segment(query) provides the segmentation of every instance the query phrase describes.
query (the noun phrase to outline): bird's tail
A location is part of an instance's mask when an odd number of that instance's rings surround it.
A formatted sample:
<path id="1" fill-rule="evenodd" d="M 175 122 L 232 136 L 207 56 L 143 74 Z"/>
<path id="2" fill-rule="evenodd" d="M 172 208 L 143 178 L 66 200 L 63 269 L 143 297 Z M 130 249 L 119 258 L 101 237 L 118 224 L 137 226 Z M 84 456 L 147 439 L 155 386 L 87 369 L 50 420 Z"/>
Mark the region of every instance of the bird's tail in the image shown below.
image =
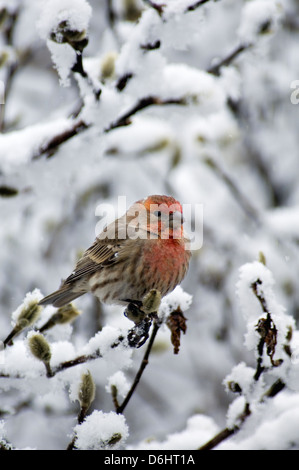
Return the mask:
<path id="1" fill-rule="evenodd" d="M 45 305 L 50 304 L 54 306 L 55 307 L 61 307 L 69 303 L 73 300 L 81 296 L 84 292 L 74 292 L 71 285 L 65 285 L 59 289 L 51 294 L 43 298 L 39 303 L 39 305 Z"/>

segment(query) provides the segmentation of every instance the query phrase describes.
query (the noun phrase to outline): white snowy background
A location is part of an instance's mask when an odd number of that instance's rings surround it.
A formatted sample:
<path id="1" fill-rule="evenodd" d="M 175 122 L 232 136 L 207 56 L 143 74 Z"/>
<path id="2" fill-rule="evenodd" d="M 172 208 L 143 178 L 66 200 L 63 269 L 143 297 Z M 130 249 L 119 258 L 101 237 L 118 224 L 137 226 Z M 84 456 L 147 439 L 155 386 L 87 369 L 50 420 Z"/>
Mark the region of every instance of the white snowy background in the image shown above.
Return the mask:
<path id="1" fill-rule="evenodd" d="M 82 313 L 71 325 L 58 325 L 44 334 L 52 350 L 51 367 L 82 354 L 91 354 L 100 347 L 103 357 L 47 378 L 44 365 L 31 354 L 28 344 L 33 333 L 27 328 L 0 355 L 0 446 L 36 449 L 65 449 L 75 435 L 77 448 L 166 449 L 198 449 L 223 429 L 236 430 L 215 449 L 299 449 L 299 334 L 295 328 L 299 313 L 299 172 L 298 155 L 299 97 L 293 82 L 299 79 L 299 6 L 297 0 L 226 0 L 198 2 L 190 0 L 47 0 L 1 0 L 0 5 L 0 78 L 5 84 L 5 106 L 1 105 L 0 130 L 0 340 L 6 339 L 25 305 L 55 290 L 72 269 L 77 258 L 94 240 L 98 205 L 104 203 L 117 208 L 118 196 L 126 196 L 127 205 L 149 194 L 170 194 L 185 204 L 203 204 L 203 247 L 194 251 L 189 272 L 181 287 L 164 301 L 164 311 L 171 305 L 180 305 L 187 318 L 187 332 L 182 336 L 179 354 L 174 356 L 168 328 L 161 326 L 145 373 L 123 415 L 115 413 L 110 384 L 116 385 L 120 399 L 127 394 L 147 345 L 137 350 L 110 347 L 121 332 L 132 327 L 122 308 L 100 305 L 88 294 L 74 303 Z M 96 386 L 95 398 L 84 422 L 78 425 L 78 383 L 88 368 Z M 63 22 L 89 40 L 82 53 L 84 74 L 70 71 L 76 62 L 76 52 L 58 27 Z M 256 379 L 260 335 L 256 324 L 269 313 L 271 320 L 272 357 L 264 347 L 262 357 L 263 370 Z M 119 119 L 150 96 L 154 103 L 131 114 L 129 126 L 119 125 Z M 43 324 L 56 310 L 51 306 L 42 310 L 38 325 Z M 282 384 L 280 392 L 267 396 L 274 383 Z M 73 128 L 78 135 L 63 138 Z M 58 135 L 59 146 L 49 146 Z M 264 300 L 265 311 L 257 296 Z M 252 286 L 258 281 L 257 293 Z"/>

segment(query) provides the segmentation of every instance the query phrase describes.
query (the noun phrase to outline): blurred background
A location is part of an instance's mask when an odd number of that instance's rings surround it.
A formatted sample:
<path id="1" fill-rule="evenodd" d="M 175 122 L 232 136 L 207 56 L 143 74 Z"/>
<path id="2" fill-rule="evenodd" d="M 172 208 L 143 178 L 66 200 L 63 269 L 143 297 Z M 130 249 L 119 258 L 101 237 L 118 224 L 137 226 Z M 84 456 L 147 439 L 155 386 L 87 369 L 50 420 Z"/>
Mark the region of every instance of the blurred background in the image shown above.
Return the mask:
<path id="1" fill-rule="evenodd" d="M 45 296 L 53 291 L 72 270 L 77 258 L 94 241 L 98 204 L 108 203 L 117 208 L 118 196 L 126 196 L 127 205 L 150 194 L 171 194 L 183 204 L 203 204 L 203 246 L 193 254 L 189 272 L 182 286 L 194 299 L 185 315 L 188 320 L 179 355 L 173 354 L 168 331 L 161 331 L 145 374 L 125 414 L 130 431 L 129 443 L 152 437 L 162 439 L 169 433 L 183 429 L 188 418 L 198 411 L 213 417 L 223 427 L 230 396 L 225 392 L 222 382 L 233 366 L 241 361 L 254 362 L 254 358 L 244 348 L 244 323 L 236 294 L 239 268 L 245 263 L 257 260 L 262 252 L 276 280 L 276 294 L 289 313 L 297 319 L 299 315 L 299 292 L 296 285 L 299 273 L 298 249 L 299 237 L 299 184 L 298 144 L 299 109 L 294 81 L 299 79 L 299 1 L 236 0 L 208 1 L 196 6 L 192 0 L 164 0 L 162 11 L 156 3 L 137 0 L 88 0 L 92 10 L 87 33 L 89 41 L 83 52 L 83 64 L 90 81 L 69 71 L 69 84 L 61 81 L 66 61 L 60 63 L 38 27 L 44 4 L 37 0 L 3 0 L 0 4 L 1 29 L 0 78 L 5 83 L 5 105 L 1 105 L 0 166 L 0 327 L 2 339 L 10 332 L 12 313 L 22 301 L 26 293 L 38 287 Z M 4 417 L 9 438 L 19 447 L 66 448 L 74 423 L 73 403 L 50 400 L 41 402 L 26 389 L 1 393 L 0 417 Z M 120 308 L 101 305 L 89 294 L 75 302 L 83 314 L 74 324 L 71 342 L 83 345 L 104 325 L 129 325 Z M 131 118 L 131 124 L 106 131 L 110 125 L 142 99 L 150 96 L 158 97 L 163 101 L 184 99 L 184 104 L 153 105 L 137 111 Z M 97 393 L 94 409 L 113 410 L 111 397 L 105 390 L 109 370 L 96 374 Z M 81 119 L 86 128 L 57 145 L 48 146 L 53 138 L 72 126 Z M 128 380 L 132 380 L 143 353 L 137 350 L 134 354 L 134 367 L 127 372 Z M 95 99 L 90 82 L 102 91 L 99 100 Z M 53 2 L 53 26 L 59 16 Z"/>

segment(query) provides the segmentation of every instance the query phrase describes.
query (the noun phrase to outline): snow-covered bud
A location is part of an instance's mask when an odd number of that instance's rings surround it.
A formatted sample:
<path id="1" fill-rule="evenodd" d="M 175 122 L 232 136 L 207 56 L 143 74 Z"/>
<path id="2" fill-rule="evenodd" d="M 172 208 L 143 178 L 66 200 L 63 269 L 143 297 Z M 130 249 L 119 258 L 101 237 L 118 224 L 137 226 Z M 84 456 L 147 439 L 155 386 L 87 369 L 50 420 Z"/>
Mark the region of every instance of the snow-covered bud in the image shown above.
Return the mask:
<path id="1" fill-rule="evenodd" d="M 124 9 L 123 15 L 125 20 L 133 22 L 137 21 L 140 17 L 142 12 L 142 5 L 140 1 L 138 0 L 123 0 L 123 11 Z"/>
<path id="2" fill-rule="evenodd" d="M 88 39 L 87 34 L 85 30 L 79 31 L 81 30 L 72 29 L 68 21 L 63 21 L 59 23 L 58 27 L 51 31 L 50 38 L 53 41 L 60 44 L 67 43 L 76 50 L 78 50 L 82 52 L 84 48 L 88 45 Z"/>
<path id="3" fill-rule="evenodd" d="M 14 325 L 13 329 L 4 341 L 5 346 L 10 344 L 14 337 L 18 335 L 25 329 L 33 325 L 38 319 L 42 310 L 42 307 L 38 305 L 41 296 L 40 291 L 36 290 L 31 293 L 28 293 L 23 303 L 12 314 L 12 318 Z"/>
<path id="4" fill-rule="evenodd" d="M 35 323 L 38 319 L 42 310 L 42 307 L 38 305 L 38 300 L 33 300 L 27 304 L 21 311 L 18 317 L 16 322 L 15 329 L 19 332 L 26 328 L 27 328 Z"/>
<path id="5" fill-rule="evenodd" d="M 126 423 L 124 415 L 113 412 L 108 413 L 104 413 L 101 411 L 95 410 L 84 420 L 82 424 L 78 424 L 74 429 L 76 437 L 75 446 L 78 450 L 89 450 L 118 449 L 122 445 L 123 445 L 128 436 L 128 427 Z"/>
<path id="6" fill-rule="evenodd" d="M 88 42 L 87 32 L 92 10 L 90 6 L 86 0 L 48 0 L 43 8 L 41 17 L 39 21 L 38 26 L 41 36 L 45 39 L 50 39 L 59 44 L 69 44 L 77 51 L 81 51 L 87 46 Z"/>
<path id="7" fill-rule="evenodd" d="M 243 43 L 253 43 L 259 35 L 269 34 L 276 30 L 279 23 L 282 12 L 281 6 L 278 1 L 268 0 L 254 0 L 250 2 L 246 2 L 243 8 L 240 27 L 239 26 L 238 34 Z"/>
<path id="8" fill-rule="evenodd" d="M 79 389 L 78 398 L 81 408 L 85 410 L 85 412 L 88 410 L 95 397 L 95 385 L 91 374 L 90 371 L 88 371 L 82 375 L 81 381 Z"/>

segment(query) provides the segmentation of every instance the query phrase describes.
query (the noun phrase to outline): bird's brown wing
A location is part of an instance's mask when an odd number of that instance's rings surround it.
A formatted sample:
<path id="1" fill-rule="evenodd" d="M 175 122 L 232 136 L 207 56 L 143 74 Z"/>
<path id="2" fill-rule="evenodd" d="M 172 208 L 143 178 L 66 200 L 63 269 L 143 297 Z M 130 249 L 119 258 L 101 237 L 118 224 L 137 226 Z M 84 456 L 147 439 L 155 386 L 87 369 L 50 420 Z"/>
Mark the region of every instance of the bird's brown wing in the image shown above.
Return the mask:
<path id="1" fill-rule="evenodd" d="M 63 283 L 72 283 L 96 272 L 101 266 L 116 262 L 117 258 L 117 254 L 119 249 L 119 244 L 112 240 L 100 240 L 96 239 L 92 246 L 87 250 L 85 252 L 81 259 L 78 262 L 74 270 L 68 278 Z"/>
<path id="2" fill-rule="evenodd" d="M 126 217 L 124 216 L 109 224 L 104 231 L 100 233 L 92 245 L 85 252 L 82 257 L 78 262 L 74 270 L 69 277 L 65 280 L 63 284 L 73 283 L 74 281 L 83 280 L 86 276 L 94 274 L 103 265 L 114 263 L 118 261 L 117 254 L 121 246 L 119 238 L 119 234 L 122 233 L 126 234 Z"/>
<path id="3" fill-rule="evenodd" d="M 105 241 L 96 239 L 92 246 L 87 250 L 77 264 L 75 269 L 67 279 L 62 281 L 59 289 L 41 300 L 38 304 L 43 305 L 51 304 L 56 307 L 60 307 L 68 303 L 87 292 L 86 283 L 88 276 L 93 274 L 100 269 L 102 265 L 117 261 L 118 245 L 115 240 L 107 240 Z"/>

